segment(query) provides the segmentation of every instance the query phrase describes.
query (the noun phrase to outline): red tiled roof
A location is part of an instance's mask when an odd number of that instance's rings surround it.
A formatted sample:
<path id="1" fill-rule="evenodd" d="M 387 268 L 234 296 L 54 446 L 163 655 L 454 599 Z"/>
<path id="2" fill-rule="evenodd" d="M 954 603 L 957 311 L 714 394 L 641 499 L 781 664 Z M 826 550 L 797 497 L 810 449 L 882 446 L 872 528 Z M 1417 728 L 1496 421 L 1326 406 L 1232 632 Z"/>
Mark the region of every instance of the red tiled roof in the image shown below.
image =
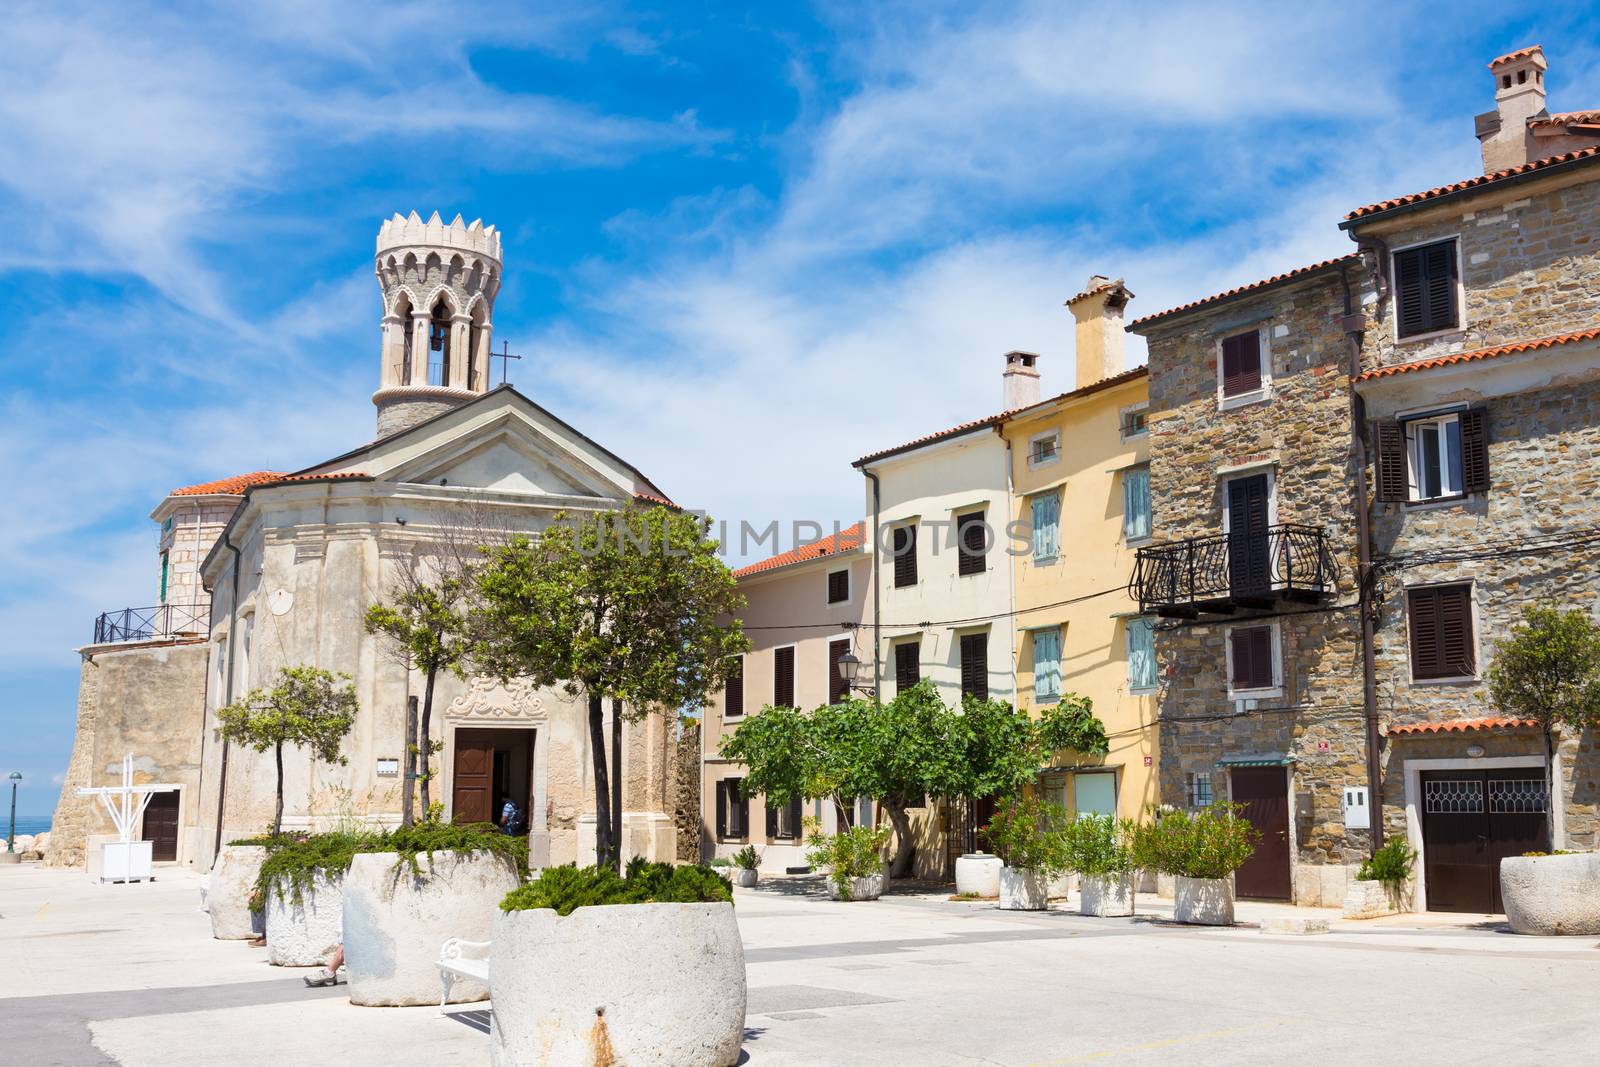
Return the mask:
<path id="1" fill-rule="evenodd" d="M 1561 164 L 1573 162 L 1600 154 L 1600 145 L 1549 157 L 1511 168 L 1405 196 L 1382 201 L 1356 209 L 1345 216 L 1346 222 L 1455 193 L 1480 187 Z"/>
<path id="2" fill-rule="evenodd" d="M 635 492 L 632 497 L 637 501 L 641 501 L 666 507 L 676 510 L 680 507 L 673 502 L 665 498 L 642 492 Z"/>
<path id="3" fill-rule="evenodd" d="M 1119 288 L 1126 289 L 1123 279 L 1116 279 L 1078 293 L 1066 301 L 1066 306 L 1071 306 L 1085 299 Z M 1131 297 L 1131 292 L 1127 294 Z"/>
<path id="4" fill-rule="evenodd" d="M 1436 368 L 1454 364 L 1491 359 L 1507 355 L 1557 347 L 1572 343 L 1600 340 L 1600 328 L 1464 352 L 1454 353 L 1412 362 L 1383 367 L 1364 372 L 1356 378 L 1358 382 Z"/>
<path id="5" fill-rule="evenodd" d="M 1537 44 L 1525 47 L 1498 57 L 1491 61 L 1488 65 L 1491 70 L 1501 64 L 1523 58 L 1542 51 L 1542 46 Z"/>
<path id="6" fill-rule="evenodd" d="M 1451 733 L 1460 733 L 1489 730 L 1535 728 L 1539 725 L 1537 720 L 1501 717 L 1470 720 L 1466 719 L 1407 724 L 1389 727 L 1388 734 L 1406 736 Z"/>
<path id="7" fill-rule="evenodd" d="M 737 579 L 773 570 L 793 564 L 814 560 L 859 548 L 863 542 L 864 532 L 864 522 L 858 522 L 853 525 L 818 541 L 769 558 L 731 572 Z"/>
<path id="8" fill-rule="evenodd" d="M 204 483 L 182 487 L 172 490 L 169 495 L 176 496 L 203 495 L 242 495 L 245 490 L 252 486 L 280 480 L 289 476 L 285 473 L 272 471 L 257 471 Z"/>
<path id="9" fill-rule="evenodd" d="M 264 483 L 274 485 L 295 482 L 336 481 L 345 480 L 362 480 L 371 477 L 364 472 L 354 471 L 338 473 L 318 473 L 283 475 Z"/>
<path id="10" fill-rule="evenodd" d="M 1529 127 L 1563 126 L 1574 124 L 1589 124 L 1600 123 L 1600 110 L 1586 110 L 1551 114 L 1541 118 L 1535 118 L 1528 120 Z"/>
<path id="11" fill-rule="evenodd" d="M 1209 296 L 1160 312 L 1137 319 L 1129 324 L 1128 330 L 1163 318 L 1209 305 L 1284 282 L 1298 279 L 1323 270 L 1355 261 L 1361 256 L 1359 252 L 1345 255 L 1296 269 L 1258 281 Z"/>

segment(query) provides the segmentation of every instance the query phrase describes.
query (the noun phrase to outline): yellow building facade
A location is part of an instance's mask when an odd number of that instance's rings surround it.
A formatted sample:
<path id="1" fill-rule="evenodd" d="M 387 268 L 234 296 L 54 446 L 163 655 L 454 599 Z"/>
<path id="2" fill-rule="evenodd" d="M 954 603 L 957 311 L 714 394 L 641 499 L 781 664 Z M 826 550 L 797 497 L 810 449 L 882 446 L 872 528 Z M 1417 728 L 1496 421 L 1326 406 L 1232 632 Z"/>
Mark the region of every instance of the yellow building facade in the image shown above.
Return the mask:
<path id="1" fill-rule="evenodd" d="M 1096 278 L 1067 304 L 1076 317 L 1077 389 L 1016 412 L 1001 428 L 1009 453 L 1013 508 L 1011 533 L 1018 707 L 1036 709 L 1052 706 L 1066 693 L 1089 697 L 1110 738 L 1110 751 L 1104 756 L 1059 752 L 1040 779 L 1045 796 L 1071 813 L 1140 817 L 1157 801 L 1156 671 L 1151 618 L 1140 617 L 1126 589 L 1137 547 L 1151 537 L 1148 468 L 1148 376 L 1145 368 L 1122 371 L 1122 309 L 1131 295 L 1119 282 Z"/>

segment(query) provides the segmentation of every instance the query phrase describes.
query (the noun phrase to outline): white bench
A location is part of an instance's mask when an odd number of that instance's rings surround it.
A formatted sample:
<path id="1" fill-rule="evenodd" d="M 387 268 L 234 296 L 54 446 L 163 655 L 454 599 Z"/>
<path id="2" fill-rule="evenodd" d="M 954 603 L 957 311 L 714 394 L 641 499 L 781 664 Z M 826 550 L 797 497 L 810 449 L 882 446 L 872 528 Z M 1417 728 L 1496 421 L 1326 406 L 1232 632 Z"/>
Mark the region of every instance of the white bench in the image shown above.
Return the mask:
<path id="1" fill-rule="evenodd" d="M 450 938 L 443 944 L 437 966 L 440 972 L 443 990 L 439 1012 L 443 1014 L 456 978 L 465 978 L 487 983 L 489 978 L 489 953 L 492 943 L 468 941 L 458 938 Z"/>

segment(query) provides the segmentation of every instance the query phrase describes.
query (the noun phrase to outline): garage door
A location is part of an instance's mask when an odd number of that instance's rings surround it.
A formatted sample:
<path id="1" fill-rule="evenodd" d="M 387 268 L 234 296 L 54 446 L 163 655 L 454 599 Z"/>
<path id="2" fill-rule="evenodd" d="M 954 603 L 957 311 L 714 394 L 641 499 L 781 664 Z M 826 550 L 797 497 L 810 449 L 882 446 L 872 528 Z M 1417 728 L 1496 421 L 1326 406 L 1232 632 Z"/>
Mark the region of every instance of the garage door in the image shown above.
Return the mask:
<path id="1" fill-rule="evenodd" d="M 1423 860 L 1428 911 L 1484 913 L 1503 913 L 1499 879 L 1499 860 L 1529 851 L 1548 851 L 1547 798 L 1542 768 L 1530 767 L 1482 771 L 1458 770 L 1424 772 L 1421 777 L 1422 797 Z"/>

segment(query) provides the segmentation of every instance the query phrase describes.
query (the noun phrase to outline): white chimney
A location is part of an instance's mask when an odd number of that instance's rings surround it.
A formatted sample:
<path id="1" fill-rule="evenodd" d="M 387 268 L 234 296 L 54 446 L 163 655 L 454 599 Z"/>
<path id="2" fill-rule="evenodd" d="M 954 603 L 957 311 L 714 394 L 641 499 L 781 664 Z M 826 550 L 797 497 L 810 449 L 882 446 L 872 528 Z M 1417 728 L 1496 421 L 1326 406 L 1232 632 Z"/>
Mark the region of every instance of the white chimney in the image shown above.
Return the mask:
<path id="1" fill-rule="evenodd" d="M 1003 410 L 1009 411 L 1037 404 L 1040 400 L 1040 376 L 1037 366 L 1039 355 L 1032 353 L 1014 351 L 1006 353 L 1003 379 Z"/>
<path id="2" fill-rule="evenodd" d="M 1489 66 L 1495 82 L 1496 110 L 1476 117 L 1476 133 L 1481 143 L 1481 152 L 1485 174 L 1517 167 L 1546 155 L 1543 145 L 1537 145 L 1528 125 L 1529 120 L 1546 115 L 1546 91 L 1544 81 L 1547 63 L 1541 46 L 1533 45 L 1496 58 Z"/>
<path id="3" fill-rule="evenodd" d="M 1124 372 L 1124 334 L 1123 311 L 1133 295 L 1121 281 L 1096 274 L 1089 278 L 1082 291 L 1066 302 L 1075 317 L 1076 390 Z"/>

